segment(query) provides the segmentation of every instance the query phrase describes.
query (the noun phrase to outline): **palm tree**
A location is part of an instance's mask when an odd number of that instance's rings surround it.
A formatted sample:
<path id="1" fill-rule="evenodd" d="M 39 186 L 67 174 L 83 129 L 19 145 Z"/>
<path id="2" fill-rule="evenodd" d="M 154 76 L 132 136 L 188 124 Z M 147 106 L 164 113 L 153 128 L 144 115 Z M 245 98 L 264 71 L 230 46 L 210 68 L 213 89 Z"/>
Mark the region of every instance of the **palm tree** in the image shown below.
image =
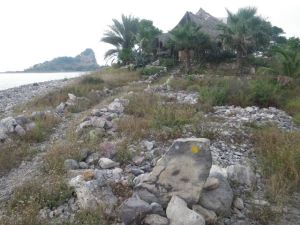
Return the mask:
<path id="1" fill-rule="evenodd" d="M 273 52 L 277 53 L 278 57 L 279 56 L 278 61 L 279 69 L 277 70 L 277 74 L 278 72 L 287 76 L 293 77 L 295 78 L 299 76 L 300 74 L 300 39 L 298 38 L 290 38 L 286 43 L 282 45 L 276 46 L 273 48 Z M 276 73 L 276 68 L 275 71 Z"/>
<path id="2" fill-rule="evenodd" d="M 117 57 L 119 61 L 123 64 L 129 64 L 133 59 L 132 49 L 136 43 L 136 36 L 138 32 L 139 26 L 139 19 L 131 16 L 122 15 L 121 22 L 113 18 L 113 25 L 109 26 L 110 30 L 106 31 L 103 38 L 100 40 L 106 43 L 113 45 L 115 48 L 108 50 L 105 54 L 105 59 L 113 58 Z"/>
<path id="3" fill-rule="evenodd" d="M 209 37 L 205 34 L 200 31 L 201 27 L 197 26 L 193 23 L 192 24 L 191 22 L 184 25 L 181 25 L 177 27 L 173 30 L 171 32 L 172 35 L 171 38 L 174 44 L 175 48 L 175 49 L 183 51 L 186 57 L 185 64 L 187 74 L 188 73 L 189 73 L 191 69 L 191 50 L 195 51 L 200 50 L 198 46 L 207 46 L 209 42 Z"/>
<path id="4" fill-rule="evenodd" d="M 234 14 L 227 9 L 228 16 L 226 25 L 220 25 L 219 28 L 221 32 L 220 37 L 223 42 L 224 46 L 230 48 L 236 53 L 237 57 L 237 62 L 240 69 L 240 73 L 242 73 L 242 68 L 245 61 L 249 55 L 257 51 L 262 51 L 265 47 L 269 46 L 271 40 L 272 34 L 272 27 L 270 23 L 260 17 L 256 15 L 258 9 L 250 7 L 238 9 L 238 13 Z"/>

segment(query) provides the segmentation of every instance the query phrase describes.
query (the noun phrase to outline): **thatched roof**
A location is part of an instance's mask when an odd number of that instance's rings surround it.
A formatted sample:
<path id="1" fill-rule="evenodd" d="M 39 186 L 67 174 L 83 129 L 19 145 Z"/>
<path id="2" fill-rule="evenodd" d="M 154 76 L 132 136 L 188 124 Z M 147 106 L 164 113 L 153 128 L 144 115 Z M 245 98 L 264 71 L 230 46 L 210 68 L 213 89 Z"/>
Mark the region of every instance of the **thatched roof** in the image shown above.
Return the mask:
<path id="1" fill-rule="evenodd" d="M 201 27 L 201 31 L 207 34 L 212 38 L 216 38 L 219 34 L 219 30 L 217 29 L 218 25 L 223 23 L 223 22 L 215 17 L 214 17 L 205 11 L 201 8 L 200 9 L 196 14 L 194 14 L 191 12 L 186 12 L 185 14 L 178 24 L 179 25 L 176 25 L 174 29 L 178 26 L 183 25 L 190 22 L 194 23 L 199 26 Z"/>

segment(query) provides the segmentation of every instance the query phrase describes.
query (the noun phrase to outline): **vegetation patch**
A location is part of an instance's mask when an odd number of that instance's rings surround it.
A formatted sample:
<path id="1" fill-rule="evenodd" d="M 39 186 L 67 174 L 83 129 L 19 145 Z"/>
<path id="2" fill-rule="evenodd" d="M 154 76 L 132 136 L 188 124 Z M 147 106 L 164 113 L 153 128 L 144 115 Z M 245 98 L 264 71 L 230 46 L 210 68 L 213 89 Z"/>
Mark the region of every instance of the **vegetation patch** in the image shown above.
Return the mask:
<path id="1" fill-rule="evenodd" d="M 0 174 L 1 176 L 5 174 L 11 170 L 12 169 L 16 167 L 25 159 L 29 159 L 35 152 L 30 146 L 28 143 L 25 143 L 21 141 L 16 141 L 5 144 L 1 144 L 0 147 Z"/>
<path id="2" fill-rule="evenodd" d="M 131 97 L 128 106 L 125 107 L 125 112 L 128 116 L 121 118 L 118 123 L 118 130 L 126 135 L 126 136 L 136 140 L 144 138 L 148 136 L 153 136 L 159 139 L 164 140 L 169 139 L 176 138 L 180 136 L 185 125 L 189 124 L 198 116 L 196 108 L 187 104 L 180 104 L 172 102 L 168 102 L 165 98 L 152 94 L 140 93 Z"/>
<path id="3" fill-rule="evenodd" d="M 80 107 L 80 109 L 73 109 L 74 112 L 85 110 L 94 105 L 99 103 L 103 99 L 96 95 L 95 97 L 94 91 L 102 91 L 104 87 L 111 89 L 112 88 L 120 87 L 127 84 L 127 83 L 138 79 L 139 77 L 138 72 L 134 72 L 126 70 L 109 68 L 103 70 L 99 72 L 95 72 L 76 79 L 74 80 L 64 87 L 58 90 L 53 91 L 41 97 L 39 97 L 18 109 L 19 112 L 27 108 L 39 110 L 49 109 L 53 109 L 57 107 L 60 103 L 68 100 L 68 93 L 71 93 L 78 97 L 83 97 L 87 98 L 89 102 L 87 105 Z"/>
<path id="4" fill-rule="evenodd" d="M 269 127 L 261 129 L 255 131 L 254 137 L 256 148 L 256 152 L 264 174 L 267 179 L 267 187 L 269 198 L 278 202 L 283 201 L 288 194 L 292 191 L 299 187 L 300 183 L 300 132 L 285 132 L 274 127 Z"/>
<path id="5" fill-rule="evenodd" d="M 65 182 L 64 178 L 57 176 L 47 176 L 47 179 L 40 178 L 36 179 L 24 184 L 16 189 L 6 209 L 8 217 L 4 217 L 0 220 L 1 224 L 9 225 L 14 224 L 34 225 L 47 224 L 47 222 L 41 220 L 37 217 L 39 210 L 45 207 L 52 209 L 59 206 L 67 201 L 73 195 L 73 191 Z"/>
<path id="6" fill-rule="evenodd" d="M 81 148 L 75 143 L 70 143 L 66 141 L 65 142 L 57 143 L 53 144 L 51 148 L 44 157 L 44 169 L 46 173 L 51 174 L 56 174 L 61 175 L 65 173 L 64 162 L 67 159 L 71 159 L 80 160 L 81 154 Z"/>
<path id="7" fill-rule="evenodd" d="M 46 115 L 42 118 L 39 118 L 34 120 L 35 125 L 32 130 L 28 131 L 22 138 L 24 142 L 35 143 L 41 142 L 44 141 L 53 130 L 53 129 L 60 121 L 59 117 L 56 116 L 51 114 L 44 114 Z"/>

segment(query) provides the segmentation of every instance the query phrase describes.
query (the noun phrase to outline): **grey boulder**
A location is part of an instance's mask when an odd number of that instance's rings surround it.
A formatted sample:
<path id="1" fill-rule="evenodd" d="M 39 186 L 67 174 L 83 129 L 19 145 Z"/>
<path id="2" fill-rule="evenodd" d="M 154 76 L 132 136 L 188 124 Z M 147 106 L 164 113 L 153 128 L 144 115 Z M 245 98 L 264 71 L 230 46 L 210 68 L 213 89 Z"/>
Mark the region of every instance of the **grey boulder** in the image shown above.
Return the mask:
<path id="1" fill-rule="evenodd" d="M 205 208 L 213 211 L 218 215 L 223 216 L 227 216 L 231 214 L 231 206 L 233 199 L 233 192 L 226 178 L 222 174 L 218 173 L 214 173 L 209 176 L 219 180 L 219 184 L 218 188 L 211 190 L 203 190 L 201 197 L 199 202 L 201 206 L 205 207 Z"/>
<path id="2" fill-rule="evenodd" d="M 255 174 L 249 166 L 247 166 L 236 164 L 238 165 L 232 165 L 227 167 L 227 174 L 228 178 L 231 182 L 236 183 L 242 185 L 253 186 L 256 180 Z"/>
<path id="3" fill-rule="evenodd" d="M 199 214 L 192 210 L 187 207 L 187 203 L 182 199 L 174 195 L 170 201 L 167 207 L 166 211 L 167 217 L 170 221 L 170 225 L 205 225 L 205 221 L 202 215 Z"/>
<path id="4" fill-rule="evenodd" d="M 147 214 L 151 212 L 151 206 L 146 202 L 142 200 L 135 196 L 128 199 L 123 202 L 120 208 L 120 214 L 121 220 L 126 224 L 124 225 L 129 225 L 134 223 L 140 224 L 146 215 Z"/>

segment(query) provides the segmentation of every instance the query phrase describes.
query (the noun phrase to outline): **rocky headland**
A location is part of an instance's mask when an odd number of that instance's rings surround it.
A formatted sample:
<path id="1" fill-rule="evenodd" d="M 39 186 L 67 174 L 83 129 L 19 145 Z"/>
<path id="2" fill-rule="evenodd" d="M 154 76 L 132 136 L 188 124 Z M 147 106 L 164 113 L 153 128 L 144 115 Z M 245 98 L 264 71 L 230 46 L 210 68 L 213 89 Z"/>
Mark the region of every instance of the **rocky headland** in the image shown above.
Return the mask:
<path id="1" fill-rule="evenodd" d="M 100 67 L 97 63 L 94 52 L 92 49 L 87 49 L 78 55 L 74 57 L 59 57 L 52 60 L 37 64 L 29 68 L 24 70 L 24 72 L 70 72 L 75 71 L 73 72 L 80 71 L 94 71 L 100 69 Z"/>

